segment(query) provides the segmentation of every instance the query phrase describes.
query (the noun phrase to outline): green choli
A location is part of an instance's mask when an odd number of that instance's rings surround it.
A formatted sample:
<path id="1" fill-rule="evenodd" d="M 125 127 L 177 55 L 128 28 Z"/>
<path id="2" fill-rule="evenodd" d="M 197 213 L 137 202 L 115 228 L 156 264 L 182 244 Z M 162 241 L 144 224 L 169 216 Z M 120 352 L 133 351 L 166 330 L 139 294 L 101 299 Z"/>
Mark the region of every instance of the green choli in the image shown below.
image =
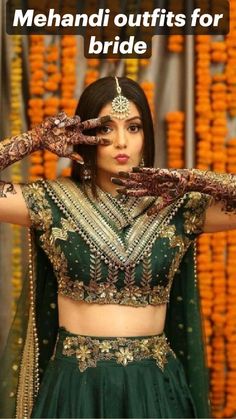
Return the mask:
<path id="1" fill-rule="evenodd" d="M 38 242 L 50 260 L 58 282 L 58 292 L 75 300 L 83 300 L 89 303 L 108 303 L 136 306 L 157 305 L 169 302 L 171 285 L 175 274 L 183 257 L 192 241 L 201 231 L 206 207 L 209 201 L 209 196 L 194 192 L 186 194 L 164 209 L 157 215 L 147 216 L 146 211 L 157 199 L 153 197 L 144 197 L 140 198 L 128 197 L 117 198 L 98 189 L 99 199 L 95 200 L 88 185 L 84 193 L 81 189 L 80 184 L 69 179 L 61 178 L 55 181 L 38 181 L 22 186 L 22 191 L 28 207 L 32 225 L 37 231 Z"/>

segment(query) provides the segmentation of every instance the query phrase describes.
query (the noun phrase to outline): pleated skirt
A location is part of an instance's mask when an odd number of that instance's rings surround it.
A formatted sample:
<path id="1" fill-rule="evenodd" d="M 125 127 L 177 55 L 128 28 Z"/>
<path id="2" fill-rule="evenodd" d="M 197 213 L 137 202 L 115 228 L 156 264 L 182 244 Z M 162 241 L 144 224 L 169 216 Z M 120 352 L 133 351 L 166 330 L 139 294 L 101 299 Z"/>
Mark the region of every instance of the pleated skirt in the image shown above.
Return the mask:
<path id="1" fill-rule="evenodd" d="M 105 354 L 109 354 L 109 341 L 121 340 L 117 337 L 98 337 L 73 334 L 60 326 L 58 334 L 58 338 L 54 353 L 45 371 L 31 415 L 32 418 L 196 418 L 196 410 L 186 380 L 182 365 L 171 349 L 166 354 L 166 361 L 163 369 L 157 362 L 158 357 L 147 357 L 142 359 L 130 358 L 128 350 L 124 345 L 121 351 L 123 357 L 118 363 L 116 359 L 101 359 L 97 356 L 94 364 L 91 355 L 91 346 L 80 346 L 80 352 L 73 350 L 73 343 L 79 339 L 91 338 L 90 342 L 98 339 Z M 142 342 L 148 342 L 148 339 L 153 339 L 153 334 L 149 336 L 137 336 L 125 337 L 134 348 Z M 89 358 L 89 362 L 77 363 Z M 130 361 L 125 364 L 124 359 Z M 84 351 L 81 356 L 81 347 Z M 155 335 L 157 338 L 161 335 Z"/>

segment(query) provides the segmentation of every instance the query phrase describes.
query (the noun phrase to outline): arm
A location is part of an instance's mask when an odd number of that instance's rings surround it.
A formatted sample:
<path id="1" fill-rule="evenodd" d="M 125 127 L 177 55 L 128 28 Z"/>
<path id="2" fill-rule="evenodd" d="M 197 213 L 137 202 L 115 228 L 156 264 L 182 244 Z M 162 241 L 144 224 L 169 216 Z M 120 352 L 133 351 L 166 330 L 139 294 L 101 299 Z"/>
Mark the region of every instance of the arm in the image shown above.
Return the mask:
<path id="1" fill-rule="evenodd" d="M 83 130 L 90 129 L 98 126 L 110 119 L 108 116 L 103 117 L 81 122 L 78 114 L 72 118 L 68 117 L 64 112 L 60 112 L 57 116 L 45 119 L 42 124 L 25 133 L 6 139 L 0 142 L 0 171 L 5 169 L 10 165 L 20 160 L 33 152 L 44 148 L 56 154 L 60 157 L 68 157 L 82 164 L 83 160 L 78 153 L 73 152 L 73 144 L 83 144 L 94 145 L 101 144 L 106 145 L 110 144 L 110 140 L 100 138 L 93 136 L 88 136 L 83 134 Z M 28 209 L 23 195 L 21 186 L 7 182 L 0 181 L 0 222 L 6 222 L 21 225 L 28 226 L 32 225 L 29 215 Z"/>
<path id="2" fill-rule="evenodd" d="M 207 208 L 203 228 L 203 232 L 207 233 L 211 233 L 236 229 L 236 174 L 220 173 L 209 171 L 203 171 L 196 169 L 192 169 L 190 172 L 190 177 L 187 188 L 191 190 L 197 191 L 208 194 L 212 196 L 212 204 Z"/>
<path id="3" fill-rule="evenodd" d="M 23 226 L 30 227 L 31 223 L 29 216 L 29 212 L 24 198 L 22 194 L 21 187 L 19 184 L 13 184 L 9 182 L 0 181 L 0 222 L 4 222 Z"/>
<path id="4" fill-rule="evenodd" d="M 211 171 L 205 171 L 197 169 L 164 169 L 142 168 L 133 168 L 133 173 L 120 173 L 121 179 L 114 179 L 113 182 L 126 188 L 122 190 L 118 189 L 120 193 L 125 193 L 136 196 L 151 195 L 163 197 L 164 203 L 161 207 L 153 206 L 149 212 L 150 215 L 158 211 L 163 207 L 171 202 L 175 199 L 187 192 L 198 192 L 210 195 L 212 198 L 211 204 L 206 211 L 204 225 L 204 232 L 215 232 L 236 229 L 236 175 L 225 173 L 219 173 Z"/>
<path id="5" fill-rule="evenodd" d="M 5 139 L 0 142 L 0 172 L 12 164 L 22 159 L 33 152 L 43 148 L 41 140 L 44 135 L 51 132 L 48 130 L 47 119 L 44 123 L 27 132 Z M 10 182 L 0 181 L 0 222 L 10 223 L 28 227 L 31 227 L 31 221 L 29 215 L 29 211 L 22 193 L 21 185 L 13 184 Z"/>
<path id="6" fill-rule="evenodd" d="M 205 218 L 203 226 L 203 233 L 212 233 L 231 230 L 236 228 L 236 216 L 233 212 L 225 213 L 224 210 L 224 205 L 220 202 L 217 203 L 213 201 L 213 202 L 206 210 L 205 214 Z"/>

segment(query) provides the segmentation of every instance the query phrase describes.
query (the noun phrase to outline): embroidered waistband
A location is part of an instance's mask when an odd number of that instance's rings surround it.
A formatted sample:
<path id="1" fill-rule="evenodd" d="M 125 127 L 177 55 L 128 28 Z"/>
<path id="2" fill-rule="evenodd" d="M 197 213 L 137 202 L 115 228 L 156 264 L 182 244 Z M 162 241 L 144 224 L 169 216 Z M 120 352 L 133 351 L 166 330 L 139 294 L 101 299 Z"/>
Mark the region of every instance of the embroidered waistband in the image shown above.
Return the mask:
<path id="1" fill-rule="evenodd" d="M 74 357 L 78 362 L 78 366 L 81 372 L 85 370 L 89 367 L 96 367 L 97 361 L 102 360 L 109 360 L 114 359 L 119 364 L 123 364 L 124 366 L 133 361 L 137 361 L 146 358 L 154 358 L 158 367 L 162 370 L 167 362 L 167 354 L 170 353 L 175 356 L 164 334 L 139 337 L 141 336 L 123 337 L 98 337 L 82 335 L 77 335 L 69 333 L 62 341 L 62 354 L 69 357 Z"/>

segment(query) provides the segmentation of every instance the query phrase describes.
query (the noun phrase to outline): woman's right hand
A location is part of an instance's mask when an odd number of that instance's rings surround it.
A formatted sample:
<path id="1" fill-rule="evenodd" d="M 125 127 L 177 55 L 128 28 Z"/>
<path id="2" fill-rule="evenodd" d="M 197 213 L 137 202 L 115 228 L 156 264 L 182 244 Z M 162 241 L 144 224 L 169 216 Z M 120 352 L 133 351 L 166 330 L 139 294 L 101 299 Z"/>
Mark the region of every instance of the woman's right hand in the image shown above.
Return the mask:
<path id="1" fill-rule="evenodd" d="M 78 163 L 83 164 L 83 158 L 77 153 L 73 152 L 73 145 L 80 144 L 95 145 L 99 144 L 106 145 L 112 144 L 109 139 L 102 138 L 95 136 L 84 135 L 83 131 L 98 127 L 110 120 L 109 116 L 100 117 L 81 122 L 80 116 L 76 115 L 72 117 L 67 116 L 63 110 L 54 117 L 48 117 L 38 126 L 33 128 L 35 131 L 40 145 L 40 149 L 46 149 L 56 154 L 60 157 L 67 157 L 78 162 Z"/>

